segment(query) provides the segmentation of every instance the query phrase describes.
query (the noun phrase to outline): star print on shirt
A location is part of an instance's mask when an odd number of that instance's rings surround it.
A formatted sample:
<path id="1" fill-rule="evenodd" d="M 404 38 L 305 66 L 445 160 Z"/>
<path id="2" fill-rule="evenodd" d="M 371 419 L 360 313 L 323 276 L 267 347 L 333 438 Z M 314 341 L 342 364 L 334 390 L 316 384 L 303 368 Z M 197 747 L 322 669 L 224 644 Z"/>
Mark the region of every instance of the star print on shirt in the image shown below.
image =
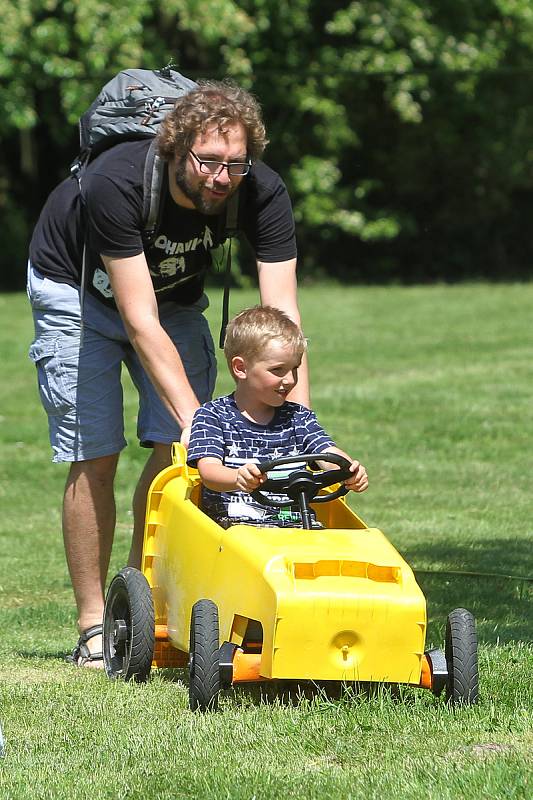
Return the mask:
<path id="1" fill-rule="evenodd" d="M 228 456 L 232 457 L 236 457 L 239 456 L 239 448 L 237 443 L 233 442 L 230 447 L 228 452 Z"/>
<path id="2" fill-rule="evenodd" d="M 265 426 L 246 420 L 239 411 L 232 396 L 225 396 L 210 402 L 196 411 L 192 428 L 187 460 L 193 465 L 201 458 L 209 457 L 222 458 L 227 467 L 236 469 L 247 463 L 259 463 L 290 455 L 296 461 L 289 468 L 279 467 L 278 477 L 292 469 L 305 469 L 305 463 L 298 457 L 304 453 L 317 453 L 333 446 L 333 442 L 321 427 L 312 411 L 302 406 L 288 402 L 276 411 L 275 419 Z M 215 492 L 203 487 L 202 496 L 202 509 L 215 520 L 227 519 L 230 515 L 229 510 L 237 507 L 233 505 L 237 493 L 244 513 L 240 520 L 253 520 L 253 524 L 257 524 L 257 520 L 274 520 L 277 526 L 280 522 L 279 508 L 274 506 L 261 507 L 248 492 Z"/>

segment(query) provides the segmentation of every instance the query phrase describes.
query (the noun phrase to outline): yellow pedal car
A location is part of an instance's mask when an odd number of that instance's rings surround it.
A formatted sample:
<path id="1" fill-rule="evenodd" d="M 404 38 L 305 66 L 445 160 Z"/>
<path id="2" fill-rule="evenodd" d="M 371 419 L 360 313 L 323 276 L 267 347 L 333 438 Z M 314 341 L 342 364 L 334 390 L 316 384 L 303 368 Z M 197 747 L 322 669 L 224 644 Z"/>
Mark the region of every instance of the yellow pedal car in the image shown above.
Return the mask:
<path id="1" fill-rule="evenodd" d="M 472 704 L 478 700 L 477 642 L 474 618 L 466 609 L 456 609 L 448 616 L 444 650 L 426 650 L 426 602 L 410 568 L 380 530 L 367 527 L 342 499 L 348 462 L 335 454 L 316 454 L 280 459 L 258 466 L 270 477 L 253 496 L 264 501 L 263 490 L 285 494 L 289 505 L 299 504 L 303 528 L 263 528 L 237 524 L 225 530 L 201 511 L 201 482 L 197 471 L 187 466 L 184 447 L 173 445 L 173 464 L 155 477 L 148 498 L 141 571 L 125 567 L 112 580 L 106 596 L 103 643 L 105 667 L 108 677 L 141 682 L 148 678 L 152 667 L 189 666 L 189 702 L 192 710 L 216 710 L 220 690 L 242 682 L 298 681 L 406 684 L 427 688 L 455 703 Z M 281 479 L 273 469 L 305 462 L 307 467 L 281 473 Z M 339 469 L 313 470 L 318 459 L 334 463 Z M 321 527 L 310 521 L 309 508 L 314 510 Z"/>

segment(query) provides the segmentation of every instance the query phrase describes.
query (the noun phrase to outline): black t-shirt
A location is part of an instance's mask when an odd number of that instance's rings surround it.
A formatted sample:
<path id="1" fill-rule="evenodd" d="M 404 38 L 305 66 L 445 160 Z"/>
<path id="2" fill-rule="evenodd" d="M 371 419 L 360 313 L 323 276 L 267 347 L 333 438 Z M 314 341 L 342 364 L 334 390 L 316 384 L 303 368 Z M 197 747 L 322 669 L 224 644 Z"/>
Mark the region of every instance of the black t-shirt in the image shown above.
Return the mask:
<path id="1" fill-rule="evenodd" d="M 111 289 L 100 254 L 116 258 L 126 258 L 143 253 L 143 173 L 149 140 L 120 143 L 104 152 L 89 165 L 83 179 L 83 203 L 75 177 L 68 177 L 50 194 L 35 228 L 30 245 L 30 261 L 41 273 L 51 280 L 80 286 L 83 245 L 87 228 L 86 288 L 98 299 L 114 307 Z M 167 192 L 157 236 L 145 254 L 158 301 L 171 300 L 183 305 L 194 303 L 202 294 L 205 272 L 211 262 L 211 251 L 223 241 L 225 215 L 207 215 L 178 206 Z M 289 197 L 280 176 L 261 162 L 256 162 L 241 185 L 239 207 L 239 231 L 244 234 L 258 259 L 267 262 L 285 261 L 296 257 L 294 221 Z"/>

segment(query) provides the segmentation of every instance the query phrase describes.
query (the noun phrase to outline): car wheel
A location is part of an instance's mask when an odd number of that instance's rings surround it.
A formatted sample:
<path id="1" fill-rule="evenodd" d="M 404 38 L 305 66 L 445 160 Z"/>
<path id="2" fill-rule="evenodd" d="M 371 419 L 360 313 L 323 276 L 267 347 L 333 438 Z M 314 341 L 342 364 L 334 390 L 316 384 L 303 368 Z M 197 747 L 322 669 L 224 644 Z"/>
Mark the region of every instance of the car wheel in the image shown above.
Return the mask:
<path id="1" fill-rule="evenodd" d="M 479 692 L 478 661 L 477 653 L 478 647 L 474 616 L 468 610 L 461 608 L 453 610 L 448 616 L 446 628 L 445 651 L 448 673 L 446 688 L 446 699 L 453 704 L 471 705 L 477 703 Z"/>
<path id="2" fill-rule="evenodd" d="M 215 711 L 218 707 L 218 696 L 220 689 L 219 658 L 219 626 L 217 605 L 209 600 L 203 599 L 196 602 L 192 609 L 190 635 L 189 670 L 189 700 L 191 711 Z"/>
<path id="3" fill-rule="evenodd" d="M 136 569 L 129 567 L 123 569 L 113 578 L 107 593 L 104 613 L 103 636 L 103 648 L 104 664 L 107 675 L 114 679 L 133 680 L 140 683 L 146 681 L 150 673 L 154 650 L 155 636 L 155 621 L 153 600 L 150 587 L 143 573 Z"/>

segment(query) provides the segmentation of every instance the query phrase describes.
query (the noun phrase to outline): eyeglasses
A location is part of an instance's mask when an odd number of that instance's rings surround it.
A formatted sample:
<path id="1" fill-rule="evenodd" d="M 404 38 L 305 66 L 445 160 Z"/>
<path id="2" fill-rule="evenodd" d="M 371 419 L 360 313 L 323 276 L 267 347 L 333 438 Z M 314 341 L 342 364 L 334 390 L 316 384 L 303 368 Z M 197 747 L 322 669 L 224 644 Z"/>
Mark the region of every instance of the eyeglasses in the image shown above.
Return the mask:
<path id="1" fill-rule="evenodd" d="M 218 176 L 223 169 L 227 169 L 229 176 L 242 176 L 247 175 L 251 167 L 251 161 L 241 162 L 225 162 L 210 160 L 204 160 L 200 158 L 190 149 L 190 153 L 199 165 L 200 172 L 207 174 Z"/>

